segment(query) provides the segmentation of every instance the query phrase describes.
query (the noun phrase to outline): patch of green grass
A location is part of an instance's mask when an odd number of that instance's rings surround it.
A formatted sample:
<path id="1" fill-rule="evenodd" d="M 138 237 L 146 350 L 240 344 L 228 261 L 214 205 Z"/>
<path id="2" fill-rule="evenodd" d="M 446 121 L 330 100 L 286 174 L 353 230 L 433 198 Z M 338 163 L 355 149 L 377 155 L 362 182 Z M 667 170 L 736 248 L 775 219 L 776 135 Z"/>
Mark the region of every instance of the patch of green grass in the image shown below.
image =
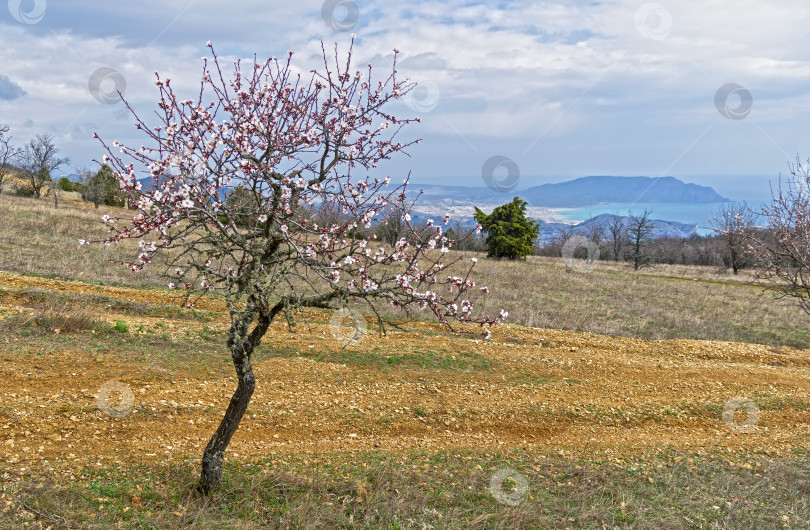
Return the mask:
<path id="1" fill-rule="evenodd" d="M 209 342 L 218 341 L 222 339 L 222 333 L 217 331 L 210 328 L 206 325 L 203 325 L 201 329 L 198 332 L 199 338 L 205 342 Z"/>
<path id="2" fill-rule="evenodd" d="M 458 354 L 442 353 L 442 350 L 428 351 L 414 346 L 408 352 L 399 347 L 396 353 L 391 353 L 381 348 L 376 348 L 371 351 L 362 351 L 350 349 L 342 349 L 335 351 L 319 351 L 311 350 L 301 351 L 291 348 L 261 347 L 256 354 L 256 360 L 277 357 L 281 358 L 300 356 L 312 359 L 319 362 L 333 363 L 362 366 L 376 369 L 433 370 L 445 370 L 466 372 L 477 371 L 486 371 L 492 368 L 492 361 L 484 356 L 476 353 L 462 353 Z"/>
<path id="3" fill-rule="evenodd" d="M 530 386 L 543 386 L 553 382 L 554 378 L 553 376 L 544 374 L 538 375 L 522 372 L 511 379 L 512 386 L 521 386 L 525 385 Z"/>
<path id="4" fill-rule="evenodd" d="M 119 333 L 124 334 L 129 332 L 129 326 L 125 321 L 119 320 L 115 320 L 114 330 Z"/>
<path id="5" fill-rule="evenodd" d="M 375 451 L 313 455 L 276 455 L 251 463 L 226 463 L 222 486 L 206 498 L 196 493 L 197 461 L 192 457 L 179 465 L 164 464 L 86 469 L 70 484 L 45 476 L 4 475 L 2 497 L 8 509 L 0 512 L 0 527 L 44 526 L 95 528 L 340 528 L 681 528 L 801 528 L 810 520 L 810 462 L 805 452 L 779 459 L 757 454 L 734 455 L 733 460 L 726 454 L 701 455 L 670 452 L 622 459 L 600 454 L 578 457 L 551 456 L 515 450 L 507 452 L 466 451 L 416 451 L 398 454 Z"/>
<path id="6" fill-rule="evenodd" d="M 795 397 L 790 395 L 775 395 L 768 393 L 760 393 L 755 396 L 754 401 L 760 409 L 765 411 L 774 410 L 796 410 L 805 411 L 810 410 L 810 404 Z"/>

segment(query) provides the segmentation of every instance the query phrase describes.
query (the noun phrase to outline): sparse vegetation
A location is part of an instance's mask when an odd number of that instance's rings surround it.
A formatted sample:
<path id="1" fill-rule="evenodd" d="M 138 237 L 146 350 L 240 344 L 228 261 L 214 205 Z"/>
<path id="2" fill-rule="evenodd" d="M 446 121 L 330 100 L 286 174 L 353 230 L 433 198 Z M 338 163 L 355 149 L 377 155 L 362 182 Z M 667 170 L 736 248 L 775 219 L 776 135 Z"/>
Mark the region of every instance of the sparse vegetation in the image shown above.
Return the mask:
<path id="1" fill-rule="evenodd" d="M 26 198 L 34 197 L 35 193 L 34 189 L 29 186 L 22 185 L 24 186 L 16 186 L 15 191 L 16 196 Z"/>
<path id="2" fill-rule="evenodd" d="M 478 257 L 477 270 L 492 293 L 477 303 L 486 311 L 508 310 L 510 322 L 535 327 L 552 328 L 649 339 L 680 338 L 751 342 L 781 346 L 810 347 L 810 333 L 805 322 L 797 318 L 795 303 L 788 299 L 776 299 L 775 292 L 757 284 L 752 270 L 744 269 L 736 276 L 712 266 L 706 267 L 658 264 L 635 272 L 622 262 L 603 261 L 589 274 L 571 274 L 559 258 L 530 257 L 524 262 L 484 260 L 485 254 L 465 251 L 466 258 Z M 98 284 L 162 289 L 165 285 L 156 268 L 146 269 L 135 275 L 111 263 L 122 252 L 137 252 L 137 242 L 125 241 L 115 246 L 78 246 L 78 240 L 90 234 L 100 238 L 107 234 L 99 220 L 101 215 L 119 216 L 123 211 L 101 206 L 99 210 L 76 203 L 55 211 L 46 201 L 21 200 L 7 194 L 0 196 L 0 224 L 4 228 L 0 242 L 0 270 L 54 278 L 69 278 Z M 143 309 L 130 302 L 128 311 L 140 313 Z M 528 280 L 538 288 L 523 289 Z M 160 314 L 170 316 L 170 308 L 164 308 Z M 380 311 L 391 311 L 381 304 Z"/>
<path id="3" fill-rule="evenodd" d="M 762 421 L 787 444 L 805 435 L 796 429 L 810 409 L 810 396 L 793 378 L 808 365 L 802 353 L 785 348 L 761 349 L 646 343 L 622 347 L 618 341 L 600 346 L 607 338 L 507 327 L 494 344 L 451 338 L 421 325 L 386 340 L 369 337 L 355 348 L 343 349 L 324 331 L 329 319 L 317 312 L 307 322 L 309 332 L 296 337 L 277 325 L 270 346 L 256 351 L 257 377 L 275 382 L 260 388 L 243 435 L 220 488 L 206 498 L 195 493 L 197 463 L 194 448 L 174 445 L 187 438 L 204 444 L 205 429 L 221 412 L 208 403 L 211 386 L 224 394 L 233 386 L 226 358 L 210 345 L 209 330 L 228 327 L 222 308 L 200 323 L 189 310 L 167 311 L 165 292 L 116 290 L 108 287 L 12 277 L 18 287 L 0 289 L 0 307 L 80 307 L 108 322 L 130 322 L 129 334 L 110 333 L 110 324 L 69 335 L 38 326 L 8 328 L 1 335 L 4 370 L 23 368 L 33 375 L 10 380 L 0 418 L 26 414 L 29 425 L 92 425 L 106 434 L 101 439 L 90 430 L 71 430 L 74 449 L 45 438 L 49 431 L 33 432 L 26 444 L 0 445 L 0 479 L 7 511 L 0 513 L 0 527 L 35 526 L 158 528 L 245 526 L 309 528 L 355 526 L 382 528 L 427 525 L 454 528 L 663 525 L 725 525 L 737 528 L 764 528 L 785 523 L 800 527 L 810 516 L 805 500 L 810 471 L 805 454 L 774 456 L 770 450 L 723 448 L 730 430 L 720 421 L 726 396 L 746 394 L 762 409 Z M 645 437 L 652 432 L 676 437 L 703 432 L 707 425 L 725 435 L 703 439 L 712 447 L 633 452 L 606 439 L 614 432 Z M 122 375 L 136 394 L 136 409 L 124 419 L 103 419 L 90 396 L 105 380 Z M 527 494 L 515 507 L 498 503 L 490 490 L 490 480 L 498 469 L 514 469 L 528 480 Z M 471 440 L 494 429 L 493 442 L 460 449 L 389 449 L 387 444 L 412 439 Z M 660 383 L 674 360 L 681 384 L 703 384 L 707 373 L 725 385 L 707 399 Z M 14 456 L 28 446 L 45 445 L 48 463 L 60 451 L 74 451 L 81 463 L 71 459 L 49 471 L 34 454 L 21 464 Z M 565 444 L 532 442 L 526 449 L 514 449 L 523 432 L 548 440 L 555 432 L 572 433 L 580 429 L 596 439 L 565 434 Z M 334 448 L 336 435 L 355 445 L 378 438 L 386 447 L 349 452 Z M 656 285 L 688 282 L 637 274 L 618 264 L 614 273 Z M 549 259 L 510 263 L 517 268 L 552 268 L 562 278 L 571 276 Z M 273 443 L 277 433 L 293 452 L 251 450 L 252 443 Z M 170 463 L 143 463 L 144 455 L 171 444 Z M 66 380 L 56 391 L 49 382 L 56 376 Z M 737 436 L 729 444 L 751 444 L 751 439 Z M 724 289 L 722 284 L 696 282 L 708 289 Z M 761 390 L 760 377 L 766 377 L 773 389 Z M 772 444 L 771 435 L 759 434 L 758 442 Z M 128 441 L 107 444 L 112 434 Z M 317 429 L 311 436 L 301 429 L 305 424 Z M 606 388 L 605 372 L 617 387 Z M 613 402 L 618 394 L 632 400 Z"/>
<path id="4" fill-rule="evenodd" d="M 50 303 L 29 311 L 21 311 L 0 321 L 0 330 L 7 332 L 13 332 L 21 330 L 30 329 L 48 333 L 73 333 L 97 329 L 100 325 L 91 312 L 62 305 Z"/>
<path id="5" fill-rule="evenodd" d="M 6 471 L 0 500 L 10 503 L 0 515 L 0 526 L 10 528 L 34 524 L 89 528 L 233 528 L 450 528 L 455 529 L 520 528 L 802 528 L 810 518 L 810 462 L 803 452 L 790 459 L 755 454 L 732 460 L 722 454 L 697 455 L 667 452 L 649 457 L 605 458 L 597 454 L 589 457 L 538 456 L 523 451 L 491 452 L 452 451 L 403 453 L 365 452 L 359 454 L 271 455 L 246 464 L 229 464 L 225 481 L 215 494 L 205 499 L 194 492 L 193 464 L 137 466 L 129 470 L 103 466 L 80 471 L 71 483 L 22 477 Z M 515 493 L 516 507 L 498 503 L 490 492 L 490 479 L 498 469 L 515 469 L 528 481 L 525 496 Z M 514 491 L 504 483 L 505 494 Z"/>

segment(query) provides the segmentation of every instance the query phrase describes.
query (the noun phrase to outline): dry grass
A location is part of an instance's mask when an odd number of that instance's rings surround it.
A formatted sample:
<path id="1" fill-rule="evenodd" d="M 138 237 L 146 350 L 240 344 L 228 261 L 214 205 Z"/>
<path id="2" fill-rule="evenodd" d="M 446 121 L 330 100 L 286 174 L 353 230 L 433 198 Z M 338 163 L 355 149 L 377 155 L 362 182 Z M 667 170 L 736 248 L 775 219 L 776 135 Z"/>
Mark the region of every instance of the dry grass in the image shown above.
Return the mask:
<path id="1" fill-rule="evenodd" d="M 476 281 L 491 288 L 491 294 L 479 300 L 477 311 L 496 315 L 501 308 L 510 312 L 510 322 L 528 326 L 569 330 L 648 339 L 684 338 L 746 342 L 810 348 L 810 327 L 807 316 L 790 300 L 777 300 L 771 292 L 750 284 L 752 280 L 748 270 L 736 277 L 713 268 L 660 265 L 637 272 L 622 263 L 601 262 L 589 274 L 567 270 L 561 259 L 532 257 L 523 262 L 491 260 L 478 253 Z M 110 248 L 99 245 L 79 246 L 77 240 L 99 238 L 107 233 L 99 218 L 104 214 L 119 215 L 126 212 L 109 208 L 94 209 L 91 205 L 64 203 L 56 210 L 48 199 L 37 201 L 3 194 L 0 203 L 0 270 L 40 276 L 80 280 L 92 283 L 158 288 L 165 284 L 158 275 L 160 266 L 147 267 L 143 272 L 132 273 L 125 267 L 110 261 L 137 255 L 137 243 L 131 240 Z"/>
<path id="2" fill-rule="evenodd" d="M 323 459 L 270 457 L 251 464 L 227 467 L 224 485 L 208 499 L 195 494 L 193 465 L 142 466 L 128 471 L 106 468 L 87 469 L 74 484 L 60 484 L 47 479 L 26 479 L 0 471 L 5 507 L 0 510 L 0 525 L 4 528 L 188 528 L 385 528 L 392 529 L 415 528 L 483 529 L 490 528 L 654 528 L 806 528 L 810 518 L 810 470 L 805 456 L 781 460 L 753 454 L 735 462 L 718 455 L 663 454 L 619 463 L 558 457 L 539 459 L 533 455 L 514 452 L 499 454 L 444 452 L 393 455 L 381 453 L 323 455 Z M 514 506 L 497 502 L 490 488 L 490 479 L 497 470 L 514 469 L 528 481 L 525 496 L 511 489 L 507 479 L 503 493 L 514 494 Z"/>
<path id="3" fill-rule="evenodd" d="M 0 270 L 40 276 L 68 279 L 80 279 L 88 282 L 143 287 L 153 287 L 162 284 L 154 269 L 133 274 L 125 266 L 112 264 L 112 260 L 137 255 L 137 241 L 127 241 L 117 246 L 89 245 L 79 247 L 79 239 L 98 239 L 108 235 L 100 219 L 103 214 L 121 215 L 123 211 L 104 207 L 96 209 L 90 204 L 61 202 L 58 208 L 54 208 L 52 201 L 47 199 L 20 198 L 3 192 L 0 196 Z"/>
<path id="4" fill-rule="evenodd" d="M 491 313 L 501 308 L 509 310 L 511 322 L 534 327 L 551 328 L 654 340 L 676 338 L 748 342 L 804 348 L 810 346 L 810 320 L 792 300 L 777 299 L 772 292 L 750 283 L 749 273 L 735 277 L 708 267 L 656 266 L 637 273 L 624 264 L 600 263 L 589 273 L 569 271 L 560 259 L 532 257 L 523 263 L 484 259 L 480 256 L 478 274 L 479 282 L 490 287 L 492 295 L 482 300 L 476 308 Z"/>
<path id="5" fill-rule="evenodd" d="M 166 316 L 157 292 L 131 290 L 118 301 L 105 291 L 69 295 L 28 287 L 0 292 L 45 314 L 59 310 L 71 315 L 79 304 L 105 310 L 110 318 L 133 316 L 131 334 L 28 335 L 0 333 L 10 355 L 21 356 L 26 366 L 2 365 L 18 401 L 0 406 L 0 425 L 39 440 L 54 424 L 35 415 L 53 411 L 75 445 L 77 439 L 108 444 L 113 454 L 53 444 L 67 455 L 49 459 L 48 466 L 77 468 L 75 475 L 34 473 L 34 454 L 15 465 L 0 460 L 0 528 L 583 528 L 798 528 L 810 526 L 810 470 L 806 452 L 780 459 L 752 451 L 706 455 L 704 450 L 627 456 L 622 447 L 613 452 L 562 453 L 563 445 L 497 450 L 497 443 L 461 451 L 425 449 L 268 454 L 228 464 L 223 486 L 208 499 L 194 493 L 199 454 L 174 447 L 179 465 L 118 460 L 122 453 L 137 451 L 133 431 L 119 423 L 116 441 L 82 421 L 96 410 L 83 405 L 100 377 L 132 377 L 137 365 L 144 379 L 184 403 L 178 391 L 232 372 L 221 353 L 221 337 L 192 322 L 151 321 L 143 316 Z M 514 263 L 479 259 L 478 282 L 490 286 L 494 295 L 481 304 L 486 310 L 508 309 L 514 323 L 645 337 L 731 338 L 776 344 L 809 345 L 806 317 L 787 301 L 775 303 L 764 290 L 732 283 L 712 269 L 659 267 L 635 273 L 620 265 L 602 264 L 588 274 L 569 272 L 558 259 L 535 259 Z M 407 340 L 372 345 L 380 351 L 309 349 L 301 341 L 286 354 L 308 370 L 307 358 L 326 366 L 348 367 L 349 381 L 338 380 L 347 415 L 333 417 L 351 427 L 369 420 L 348 412 L 363 379 L 392 385 L 412 380 L 424 385 L 458 376 L 461 385 L 500 381 L 506 396 L 527 395 L 537 385 L 543 393 L 570 396 L 582 413 L 555 405 L 529 419 L 532 426 L 588 420 L 595 428 L 624 418 L 600 402 L 623 394 L 605 385 L 620 378 L 605 366 L 623 352 L 614 346 L 599 355 L 603 363 L 586 368 L 593 357 L 580 344 L 504 342 L 490 352 L 494 360 L 484 365 L 470 345 L 453 337 L 447 352 L 426 333 L 416 349 L 406 350 Z M 134 275 L 105 261 L 117 254 L 100 247 L 79 247 L 76 241 L 104 228 L 97 221 L 104 211 L 78 205 L 54 210 L 51 203 L 0 196 L 0 269 L 96 282 L 149 286 L 161 284 L 157 276 Z M 764 411 L 779 409 L 794 433 L 802 421 L 807 401 L 786 394 L 804 383 L 781 384 L 782 370 L 803 370 L 769 362 L 757 384 L 777 386 L 760 405 Z M 528 495 L 516 506 L 499 505 L 489 489 L 493 473 L 502 468 L 514 468 L 528 479 Z M 623 388 L 655 400 L 664 392 L 643 383 L 663 356 L 639 354 L 625 369 Z M 180 435 L 192 428 L 162 410 L 146 412 L 140 418 L 164 422 L 160 436 L 149 442 L 149 451 L 166 446 L 163 434 Z M 555 361 L 554 368 L 505 368 L 506 351 L 536 346 L 542 353 L 535 362 Z M 452 412 L 414 405 L 414 413 L 396 424 L 372 424 L 375 431 L 446 418 Z M 293 374 L 274 396 L 293 388 L 302 396 L 327 382 L 321 373 Z M 722 379 L 731 389 L 741 382 L 716 374 L 740 363 L 719 359 L 715 373 L 708 368 L 695 373 L 698 380 Z M 72 371 L 76 385 L 51 402 L 52 382 Z M 658 409 L 635 407 L 640 427 L 666 416 Z M 324 430 L 312 430 L 296 438 L 296 452 L 314 439 L 323 444 Z M 706 398 L 705 386 L 680 391 L 687 404 Z M 380 405 L 405 395 L 405 386 L 369 400 Z M 703 407 L 684 411 L 701 421 L 720 412 Z M 515 399 L 493 399 L 500 414 L 514 408 Z M 257 362 L 283 363 L 267 349 L 257 352 Z M 290 434 L 291 418 L 272 424 L 279 435 Z M 38 379 L 47 398 L 31 398 L 31 388 Z M 247 422 L 234 439 L 259 431 Z M 306 338 L 312 344 L 330 340 L 325 332 Z M 284 346 L 280 335 L 271 347 L 279 358 Z M 493 429 L 508 425 L 508 419 L 492 417 Z M 579 436 L 567 426 L 561 433 L 568 439 Z M 40 371 L 29 380 L 30 359 Z M 277 368 L 264 379 L 283 380 Z M 195 409 L 195 423 L 210 412 Z M 593 370 L 593 376 L 582 377 L 577 370 Z M 59 329 L 46 319 L 42 329 Z M 705 345 L 706 355 L 714 355 L 714 345 Z M 307 415 L 300 424 L 311 425 L 315 420 Z M 76 456 L 90 459 L 78 466 Z M 233 385 L 224 379 L 220 390 Z"/>
<path id="6" fill-rule="evenodd" d="M 27 329 L 31 329 L 42 332 L 67 333 L 74 333 L 92 330 L 100 328 L 100 323 L 92 313 L 86 310 L 73 308 L 60 304 L 50 303 L 27 311 L 21 310 L 17 313 L 0 321 L 0 331 L 7 332 L 17 332 Z"/>

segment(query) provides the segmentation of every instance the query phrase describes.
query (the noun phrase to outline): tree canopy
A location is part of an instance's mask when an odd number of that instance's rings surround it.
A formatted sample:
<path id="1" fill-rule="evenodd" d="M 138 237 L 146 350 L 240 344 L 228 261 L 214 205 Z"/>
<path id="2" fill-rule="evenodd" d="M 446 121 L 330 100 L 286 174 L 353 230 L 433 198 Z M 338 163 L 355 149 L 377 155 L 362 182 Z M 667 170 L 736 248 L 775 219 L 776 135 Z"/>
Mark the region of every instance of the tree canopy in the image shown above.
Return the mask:
<path id="1" fill-rule="evenodd" d="M 525 216 L 527 203 L 516 196 L 512 202 L 496 207 L 489 216 L 476 207 L 475 218 L 487 235 L 486 241 L 488 256 L 497 258 L 522 259 L 533 253 L 534 242 L 539 234 L 539 225 Z"/>
<path id="2" fill-rule="evenodd" d="M 767 226 L 757 228 L 752 221 L 743 232 L 746 242 L 746 249 L 753 251 L 757 259 L 757 277 L 772 282 L 781 296 L 793 298 L 806 313 L 810 314 L 810 161 L 804 164 L 797 158 L 791 169 L 791 174 L 783 185 L 781 179 L 776 189 L 772 189 L 772 198 L 770 203 L 763 204 L 758 214 Z"/>

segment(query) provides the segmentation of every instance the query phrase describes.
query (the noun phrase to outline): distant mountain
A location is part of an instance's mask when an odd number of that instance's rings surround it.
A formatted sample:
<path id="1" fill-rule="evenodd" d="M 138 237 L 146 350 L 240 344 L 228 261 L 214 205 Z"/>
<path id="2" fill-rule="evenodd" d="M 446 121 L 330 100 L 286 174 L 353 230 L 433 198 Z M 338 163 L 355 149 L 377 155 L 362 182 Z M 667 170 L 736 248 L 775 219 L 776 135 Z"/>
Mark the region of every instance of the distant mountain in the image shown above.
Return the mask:
<path id="1" fill-rule="evenodd" d="M 715 192 L 712 188 L 689 183 L 685 183 L 674 177 L 661 177 L 655 178 L 643 177 L 589 176 L 561 183 L 540 185 L 521 191 L 518 195 L 532 206 L 561 208 L 589 206 L 604 203 L 704 203 L 723 202 L 728 200 Z"/>
<path id="2" fill-rule="evenodd" d="M 620 218 L 627 229 L 630 225 L 630 216 L 618 216 L 611 214 L 603 214 L 576 224 L 553 222 L 538 220 L 540 228 L 538 240 L 542 244 L 549 243 L 559 236 L 563 230 L 570 230 L 577 235 L 589 236 L 593 231 L 593 225 L 603 226 L 603 239 L 611 237 L 608 228 L 614 217 Z M 650 221 L 653 228 L 652 238 L 672 237 L 677 238 L 687 238 L 697 233 L 697 227 L 693 224 L 655 219 Z M 472 222 L 464 224 L 468 226 L 474 226 Z"/>
<path id="3" fill-rule="evenodd" d="M 685 238 L 695 234 L 697 226 L 692 224 L 656 219 L 650 219 L 653 229 L 653 237 L 657 238 L 662 237 L 674 237 Z M 614 218 L 621 218 L 626 229 L 630 226 L 630 216 L 619 216 L 612 214 L 602 214 L 582 222 L 574 226 L 575 233 L 586 233 L 591 231 L 592 227 L 597 226 L 602 226 L 606 237 L 609 233 L 608 228 Z"/>
<path id="4" fill-rule="evenodd" d="M 569 222 L 558 222 L 559 218 L 551 208 L 579 207 L 609 203 L 706 203 L 728 201 L 709 187 L 685 183 L 673 177 L 632 177 L 590 176 L 556 184 L 546 184 L 519 191 L 514 190 L 502 191 L 483 186 L 447 186 L 432 184 L 410 184 L 411 196 L 417 191 L 422 192 L 412 215 L 414 223 L 419 224 L 430 219 L 441 220 L 445 213 L 451 213 L 453 222 L 459 221 L 464 227 L 474 227 L 476 223 L 473 217 L 476 206 L 488 213 L 495 207 L 511 201 L 517 195 L 528 202 L 527 216 L 540 224 L 540 242 L 547 242 L 559 235 L 561 230 L 573 228 L 575 233 L 588 234 L 593 222 L 607 226 L 615 215 L 603 214 L 577 224 Z M 688 237 L 696 232 L 696 225 L 658 219 L 653 221 L 653 237 Z M 153 189 L 156 183 L 150 176 L 139 180 L 144 189 Z M 626 226 L 630 217 L 623 217 Z M 477 180 L 471 179 L 471 184 Z"/>

